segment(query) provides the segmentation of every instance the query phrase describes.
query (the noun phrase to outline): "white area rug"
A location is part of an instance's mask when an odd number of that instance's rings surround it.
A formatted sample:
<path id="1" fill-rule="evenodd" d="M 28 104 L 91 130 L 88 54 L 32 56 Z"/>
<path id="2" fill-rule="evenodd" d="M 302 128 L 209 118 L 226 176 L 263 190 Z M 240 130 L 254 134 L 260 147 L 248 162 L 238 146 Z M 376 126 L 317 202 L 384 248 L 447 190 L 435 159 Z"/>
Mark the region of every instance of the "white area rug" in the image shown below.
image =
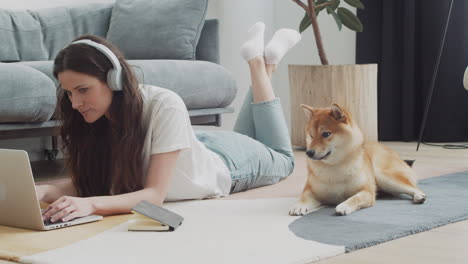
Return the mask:
<path id="1" fill-rule="evenodd" d="M 22 262 L 33 263 L 165 263 L 282 263 L 309 263 L 346 252 L 343 246 L 334 246 L 306 240 L 295 236 L 289 229 L 288 225 L 299 217 L 292 217 L 288 215 L 288 209 L 297 200 L 293 198 L 276 198 L 274 199 L 235 200 L 209 200 L 182 202 L 165 204 L 165 207 L 176 212 L 185 218 L 183 224 L 173 232 L 128 232 L 126 223 L 86 240 L 61 248 L 23 258 Z"/>

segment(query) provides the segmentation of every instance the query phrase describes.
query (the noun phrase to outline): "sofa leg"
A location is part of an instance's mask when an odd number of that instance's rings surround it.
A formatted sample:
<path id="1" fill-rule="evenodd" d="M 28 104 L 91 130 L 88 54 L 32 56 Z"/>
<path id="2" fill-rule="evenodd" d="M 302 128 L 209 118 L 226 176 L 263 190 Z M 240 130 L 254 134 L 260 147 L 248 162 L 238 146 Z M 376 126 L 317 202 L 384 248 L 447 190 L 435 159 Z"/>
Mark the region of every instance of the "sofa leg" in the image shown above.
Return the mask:
<path id="1" fill-rule="evenodd" d="M 57 136 L 52 136 L 52 149 L 46 149 L 45 152 L 47 160 L 51 161 L 55 160 L 58 154 L 58 141 Z"/>
<path id="2" fill-rule="evenodd" d="M 215 118 L 215 126 L 220 127 L 221 127 L 221 114 L 217 114 Z"/>

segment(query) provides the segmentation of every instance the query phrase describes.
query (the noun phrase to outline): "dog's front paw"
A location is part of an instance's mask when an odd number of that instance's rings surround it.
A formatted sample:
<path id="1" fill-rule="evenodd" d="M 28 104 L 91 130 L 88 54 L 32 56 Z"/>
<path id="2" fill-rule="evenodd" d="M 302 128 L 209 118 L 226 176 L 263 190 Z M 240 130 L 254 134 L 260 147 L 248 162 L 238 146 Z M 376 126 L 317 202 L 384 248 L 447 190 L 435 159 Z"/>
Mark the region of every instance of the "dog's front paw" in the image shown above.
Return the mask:
<path id="1" fill-rule="evenodd" d="M 316 207 L 315 205 L 307 203 L 301 202 L 297 202 L 289 211 L 289 215 L 296 216 L 300 215 L 304 215 L 311 212 L 316 210 L 320 208 L 321 207 Z"/>
<path id="2" fill-rule="evenodd" d="M 413 203 L 417 204 L 421 204 L 425 202 L 426 200 L 426 195 L 424 193 L 420 192 L 421 193 L 416 193 L 413 198 Z"/>
<path id="3" fill-rule="evenodd" d="M 343 216 L 348 215 L 355 211 L 355 209 L 354 209 L 344 202 L 340 204 L 335 208 L 335 214 L 337 215 L 341 215 Z"/>

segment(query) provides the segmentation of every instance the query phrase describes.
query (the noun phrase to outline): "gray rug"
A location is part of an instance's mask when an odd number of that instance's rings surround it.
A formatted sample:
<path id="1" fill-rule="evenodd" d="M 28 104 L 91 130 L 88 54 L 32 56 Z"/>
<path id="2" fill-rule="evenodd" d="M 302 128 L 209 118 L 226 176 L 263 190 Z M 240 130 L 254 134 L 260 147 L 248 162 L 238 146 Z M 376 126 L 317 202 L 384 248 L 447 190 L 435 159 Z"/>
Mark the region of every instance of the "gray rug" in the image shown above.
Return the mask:
<path id="1" fill-rule="evenodd" d="M 468 219 L 468 171 L 421 180 L 418 185 L 426 194 L 428 198 L 424 204 L 418 205 L 413 204 L 409 196 L 391 197 L 385 197 L 379 198 L 374 206 L 357 211 L 347 216 L 334 216 L 334 207 L 323 208 L 302 217 L 291 223 L 288 228 L 298 236 L 302 238 L 328 244 L 345 246 L 347 252 L 367 247 L 405 236 L 428 230 L 451 223 Z"/>

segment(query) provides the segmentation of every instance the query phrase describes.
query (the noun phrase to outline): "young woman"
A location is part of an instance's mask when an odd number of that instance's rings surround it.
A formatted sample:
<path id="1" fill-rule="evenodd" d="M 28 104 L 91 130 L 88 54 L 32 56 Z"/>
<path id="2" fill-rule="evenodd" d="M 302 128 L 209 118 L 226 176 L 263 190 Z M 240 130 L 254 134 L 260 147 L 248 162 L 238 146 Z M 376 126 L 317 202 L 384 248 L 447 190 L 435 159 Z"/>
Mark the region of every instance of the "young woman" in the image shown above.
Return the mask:
<path id="1" fill-rule="evenodd" d="M 263 36 L 265 24 L 258 22 L 248 31 L 248 39 L 241 49 L 241 53 L 250 67 L 252 86 L 241 109 L 234 131 L 193 131 L 187 110 L 181 98 L 170 90 L 148 85 L 139 85 L 131 68 L 124 59 L 121 52 L 104 39 L 90 35 L 82 36 L 62 50 L 54 60 L 54 75 L 60 82 L 59 104 L 62 144 L 70 179 L 58 185 L 37 185 L 39 200 L 51 203 L 43 214 L 43 218 L 54 222 L 58 220 L 66 221 L 91 214 L 107 215 L 130 212 L 131 208 L 143 199 L 159 205 L 166 201 L 211 198 L 225 196 L 231 193 L 276 183 L 289 175 L 293 171 L 294 159 L 289 136 L 279 99 L 275 97 L 270 80 L 278 62 L 301 38 L 299 33 L 290 29 L 282 29 L 276 32 L 269 44 L 264 49 Z"/>

